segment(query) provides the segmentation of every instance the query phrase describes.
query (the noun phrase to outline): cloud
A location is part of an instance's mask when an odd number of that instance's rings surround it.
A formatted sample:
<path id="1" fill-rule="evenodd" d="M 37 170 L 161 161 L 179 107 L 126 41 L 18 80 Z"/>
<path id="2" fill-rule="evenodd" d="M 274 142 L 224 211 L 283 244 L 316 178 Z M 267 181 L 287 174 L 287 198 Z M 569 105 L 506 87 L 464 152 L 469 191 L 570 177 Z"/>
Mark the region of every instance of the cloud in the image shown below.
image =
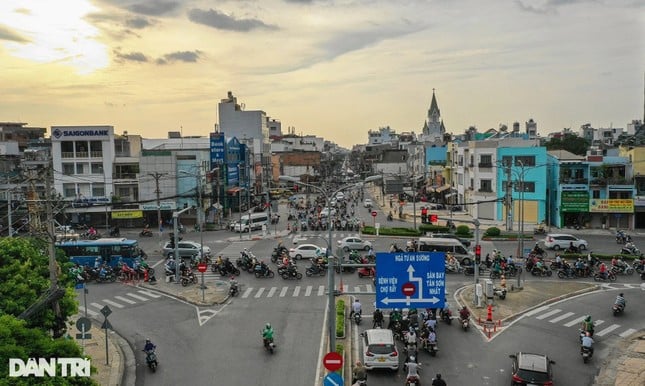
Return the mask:
<path id="1" fill-rule="evenodd" d="M 18 33 L 4 26 L 0 25 L 0 40 L 6 40 L 21 43 L 27 43 L 30 41 L 29 40 Z"/>
<path id="2" fill-rule="evenodd" d="M 136 18 L 131 18 L 126 20 L 125 22 L 126 26 L 131 28 L 138 29 L 142 29 L 152 25 L 152 24 L 147 18 L 141 17 L 134 17 Z"/>
<path id="3" fill-rule="evenodd" d="M 117 51 L 115 51 L 115 55 L 118 60 L 122 62 L 125 61 L 130 61 L 143 63 L 148 62 L 148 58 L 143 53 L 139 52 L 121 53 Z"/>
<path id="4" fill-rule="evenodd" d="M 156 64 L 161 65 L 170 64 L 168 63 L 180 61 L 178 62 L 194 63 L 198 61 L 201 57 L 202 52 L 198 50 L 193 51 L 179 51 L 167 54 L 166 54 L 161 58 L 156 59 Z"/>
<path id="5" fill-rule="evenodd" d="M 188 14 L 189 20 L 195 23 L 205 25 L 216 29 L 227 30 L 242 32 L 247 32 L 258 28 L 267 29 L 277 29 L 277 27 L 268 25 L 257 19 L 236 19 L 236 18 L 217 11 L 213 9 L 206 10 L 196 9 L 197 8 L 189 10 Z"/>
<path id="6" fill-rule="evenodd" d="M 160 16 L 171 13 L 179 7 L 180 3 L 174 1 L 152 0 L 145 0 L 140 3 L 129 6 L 127 9 L 135 13 L 142 14 L 150 16 Z"/>

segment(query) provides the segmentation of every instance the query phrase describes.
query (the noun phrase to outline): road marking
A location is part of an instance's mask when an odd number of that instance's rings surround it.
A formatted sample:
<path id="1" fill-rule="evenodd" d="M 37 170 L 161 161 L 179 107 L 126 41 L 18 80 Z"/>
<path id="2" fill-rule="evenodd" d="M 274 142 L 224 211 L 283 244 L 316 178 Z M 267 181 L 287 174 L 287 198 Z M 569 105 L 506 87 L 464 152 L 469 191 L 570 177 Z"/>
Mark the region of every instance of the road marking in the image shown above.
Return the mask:
<path id="1" fill-rule="evenodd" d="M 560 321 L 573 315 L 575 314 L 573 312 L 569 312 L 548 321 L 551 323 L 555 323 Z"/>
<path id="2" fill-rule="evenodd" d="M 100 314 L 97 312 L 93 311 L 89 309 L 85 312 L 87 312 L 87 315 L 94 317 L 98 317 Z"/>
<path id="3" fill-rule="evenodd" d="M 296 286 L 294 289 L 293 295 L 291 296 L 296 297 L 299 295 L 301 287 L 300 286 Z"/>
<path id="4" fill-rule="evenodd" d="M 325 287 L 324 285 L 320 285 L 318 289 L 318 291 L 317 295 L 319 296 L 323 296 L 325 291 Z"/>
<path id="5" fill-rule="evenodd" d="M 562 311 L 559 309 L 554 309 L 535 318 L 541 320 L 542 320 L 547 318 L 560 312 Z"/>
<path id="6" fill-rule="evenodd" d="M 153 292 L 144 290 L 139 290 L 138 293 L 148 296 L 152 298 L 159 298 L 163 296 L 158 294 L 157 294 Z"/>
<path id="7" fill-rule="evenodd" d="M 366 289 L 367 287 L 366 292 L 371 293 L 369 292 L 374 292 L 374 291 L 371 284 L 367 284 L 366 287 Z"/>
<path id="8" fill-rule="evenodd" d="M 144 298 L 144 297 L 131 293 L 126 293 L 126 295 L 131 297 L 142 301 L 146 301 L 149 300 L 148 298 Z"/>
<path id="9" fill-rule="evenodd" d="M 313 288 L 310 284 L 310 286 L 307 286 L 305 291 L 305 295 L 303 296 L 308 297 L 311 295 L 312 289 Z"/>
<path id="10" fill-rule="evenodd" d="M 253 290 L 252 286 L 251 288 L 247 288 L 244 293 L 243 292 L 242 298 L 247 298 Z"/>
<path id="11" fill-rule="evenodd" d="M 529 317 L 536 314 L 541 312 L 549 308 L 549 306 L 543 306 L 535 309 L 526 313 L 525 315 L 528 317 Z"/>
<path id="12" fill-rule="evenodd" d="M 277 289 L 277 287 L 271 287 L 267 295 L 268 298 L 273 297 L 273 296 L 275 293 Z"/>
<path id="13" fill-rule="evenodd" d="M 285 296 L 287 291 L 289 287 L 283 287 L 279 295 L 279 297 L 283 297 Z"/>
<path id="14" fill-rule="evenodd" d="M 620 327 L 620 325 L 614 324 L 612 324 L 612 325 L 596 333 L 594 333 L 594 335 L 601 336 L 603 336 L 607 334 Z"/>
<path id="15" fill-rule="evenodd" d="M 260 298 L 262 295 L 265 289 L 264 287 L 261 287 L 255 295 L 254 297 L 256 298 Z"/>
<path id="16" fill-rule="evenodd" d="M 625 338 L 629 336 L 637 331 L 636 329 L 631 329 L 631 328 L 627 330 L 620 334 L 619 335 L 620 337 Z"/>
<path id="17" fill-rule="evenodd" d="M 596 327 L 604 323 L 604 321 L 602 320 L 596 320 L 594 323 L 594 327 Z"/>
<path id="18" fill-rule="evenodd" d="M 103 305 L 96 303 L 91 303 L 88 305 L 90 305 L 96 308 L 101 309 L 103 308 Z"/>
<path id="19" fill-rule="evenodd" d="M 572 327 L 573 325 L 582 323 L 585 320 L 586 316 L 582 316 L 580 317 L 575 319 L 563 325 L 567 327 Z"/>
<path id="20" fill-rule="evenodd" d="M 108 304 L 118 308 L 124 308 L 124 306 L 118 303 L 112 301 L 108 299 L 103 299 L 102 301 Z"/>
<path id="21" fill-rule="evenodd" d="M 113 296 L 117 299 L 121 301 L 125 302 L 129 304 L 135 304 L 138 302 L 133 301 L 122 296 Z"/>

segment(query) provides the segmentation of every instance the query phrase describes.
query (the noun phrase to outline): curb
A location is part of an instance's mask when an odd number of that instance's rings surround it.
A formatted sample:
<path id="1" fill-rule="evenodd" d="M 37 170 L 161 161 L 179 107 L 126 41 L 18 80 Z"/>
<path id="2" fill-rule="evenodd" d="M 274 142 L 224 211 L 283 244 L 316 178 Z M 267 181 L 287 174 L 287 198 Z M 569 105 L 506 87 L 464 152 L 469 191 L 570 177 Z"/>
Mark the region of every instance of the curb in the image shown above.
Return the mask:
<path id="1" fill-rule="evenodd" d="M 121 359 L 118 371 L 114 376 L 110 377 L 109 384 L 112 385 L 123 385 L 134 386 L 136 383 L 136 361 L 134 352 L 128 342 L 118 333 L 114 332 L 114 336 L 116 339 L 116 345 L 121 355 Z M 119 373 L 120 375 L 120 379 L 115 379 Z"/>

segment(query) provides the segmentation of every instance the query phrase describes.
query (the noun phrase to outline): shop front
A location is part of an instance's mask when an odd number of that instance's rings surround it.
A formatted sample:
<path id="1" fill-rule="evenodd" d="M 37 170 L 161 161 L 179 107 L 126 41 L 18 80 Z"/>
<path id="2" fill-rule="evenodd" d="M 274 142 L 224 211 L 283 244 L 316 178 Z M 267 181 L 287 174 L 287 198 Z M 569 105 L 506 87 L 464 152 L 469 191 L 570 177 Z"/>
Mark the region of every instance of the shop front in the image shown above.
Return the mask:
<path id="1" fill-rule="evenodd" d="M 581 226 L 579 227 L 593 227 L 590 221 L 589 210 L 589 192 L 581 190 L 568 190 L 566 191 L 562 191 L 560 201 L 559 214 L 557 226 L 560 228 Z M 599 223 L 596 227 L 600 227 Z"/>
<path id="2" fill-rule="evenodd" d="M 589 202 L 589 209 L 592 224 L 599 224 L 604 229 L 612 228 L 621 229 L 628 229 L 633 230 L 635 225 L 634 216 L 634 199 L 591 199 Z"/>

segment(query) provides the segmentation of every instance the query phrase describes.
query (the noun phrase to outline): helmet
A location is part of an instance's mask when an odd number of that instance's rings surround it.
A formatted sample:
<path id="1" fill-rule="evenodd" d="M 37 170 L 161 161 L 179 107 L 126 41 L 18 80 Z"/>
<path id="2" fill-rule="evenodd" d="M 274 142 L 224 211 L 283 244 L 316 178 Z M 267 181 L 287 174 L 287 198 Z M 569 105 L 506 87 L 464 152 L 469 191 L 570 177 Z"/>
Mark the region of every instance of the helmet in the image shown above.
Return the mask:
<path id="1" fill-rule="evenodd" d="M 231 280 L 235 280 L 235 276 L 231 276 L 230 279 Z"/>
<path id="2" fill-rule="evenodd" d="M 587 317 L 586 315 L 585 321 L 590 322 L 591 321 L 591 317 L 589 314 Z"/>
<path id="3" fill-rule="evenodd" d="M 267 329 L 271 329 L 272 328 L 270 323 L 266 323 L 265 328 Z"/>
<path id="4" fill-rule="evenodd" d="M 465 310 L 467 310 L 467 306 L 465 304 L 462 309 Z"/>
<path id="5" fill-rule="evenodd" d="M 355 302 L 359 302 L 359 299 L 357 298 L 356 297 Z"/>
<path id="6" fill-rule="evenodd" d="M 436 375 L 436 379 L 442 379 L 442 377 L 440 373 L 437 373 Z"/>
<path id="7" fill-rule="evenodd" d="M 415 362 L 416 359 L 415 356 L 410 356 L 410 362 Z"/>
<path id="8" fill-rule="evenodd" d="M 146 343 L 150 343 L 151 342 L 150 339 L 146 339 Z"/>
<path id="9" fill-rule="evenodd" d="M 624 296 L 623 293 L 620 293 L 619 296 L 622 297 Z"/>

